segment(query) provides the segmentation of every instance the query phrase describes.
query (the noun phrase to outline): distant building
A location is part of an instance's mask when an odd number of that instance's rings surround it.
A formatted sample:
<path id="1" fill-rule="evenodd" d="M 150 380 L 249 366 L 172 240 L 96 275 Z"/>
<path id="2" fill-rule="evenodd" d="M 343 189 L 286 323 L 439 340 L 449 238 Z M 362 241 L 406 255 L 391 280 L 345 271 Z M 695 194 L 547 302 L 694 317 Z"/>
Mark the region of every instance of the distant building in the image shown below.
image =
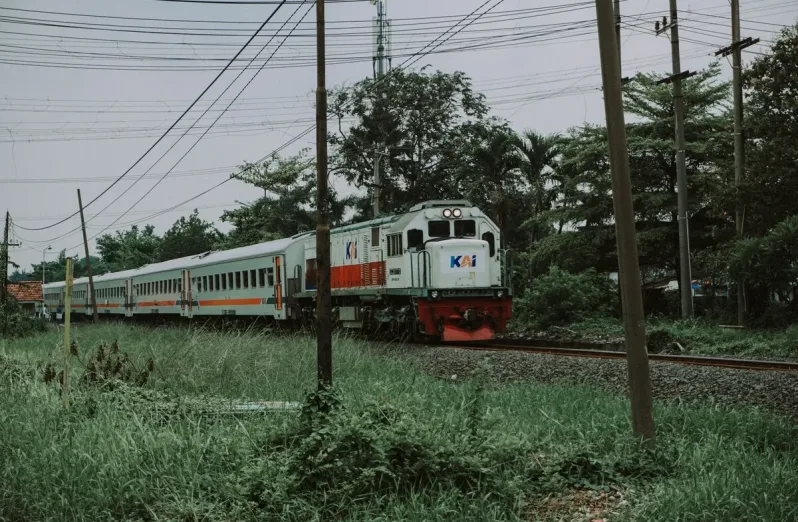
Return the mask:
<path id="1" fill-rule="evenodd" d="M 9 283 L 8 288 L 9 294 L 15 298 L 24 311 L 30 315 L 38 315 L 42 313 L 43 302 L 42 285 L 41 281 L 22 281 L 24 282 Z"/>

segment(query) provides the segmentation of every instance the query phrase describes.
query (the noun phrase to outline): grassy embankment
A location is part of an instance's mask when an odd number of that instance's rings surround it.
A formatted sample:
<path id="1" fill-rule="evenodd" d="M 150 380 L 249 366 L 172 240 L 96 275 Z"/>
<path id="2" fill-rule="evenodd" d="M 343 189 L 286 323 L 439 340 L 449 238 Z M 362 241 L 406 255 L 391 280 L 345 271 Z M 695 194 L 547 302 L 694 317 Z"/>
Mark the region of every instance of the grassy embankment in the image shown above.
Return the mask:
<path id="1" fill-rule="evenodd" d="M 763 359 L 787 359 L 798 360 L 798 326 L 776 330 L 763 330 L 724 328 L 701 320 L 679 320 L 652 318 L 647 322 L 647 332 L 649 336 L 649 350 L 658 352 L 662 351 L 691 354 Z M 554 327 L 542 333 L 543 337 L 574 342 L 595 342 L 604 343 L 610 341 L 622 342 L 624 334 L 621 321 L 614 318 L 598 318 L 585 320 L 563 327 Z M 524 334 L 523 321 L 514 320 L 514 332 Z M 527 335 L 537 338 L 541 333 L 529 331 Z"/>
<path id="2" fill-rule="evenodd" d="M 328 418 L 307 408 L 305 417 L 285 412 L 236 416 L 203 413 L 203 404 L 212 398 L 300 401 L 315 384 L 314 340 L 252 333 L 208 333 L 184 329 L 150 329 L 120 325 L 76 326 L 79 357 L 85 364 L 99 343 L 117 341 L 139 369 L 152 357 L 155 366 L 145 386 L 92 387 L 79 382 L 84 369 L 78 361 L 72 365 L 72 407 L 63 409 L 56 384 L 41 381 L 43 363 L 62 361 L 57 333 L 0 343 L 0 520 L 22 520 L 546 520 L 581 511 L 589 503 L 609 509 L 613 520 L 795 520 L 798 515 L 798 437 L 791 423 L 759 412 L 667 404 L 657 406 L 659 449 L 651 455 L 639 449 L 629 435 L 628 400 L 590 390 L 519 383 L 500 387 L 477 379 L 467 383 L 433 380 L 405 363 L 381 357 L 360 341 L 338 338 L 335 344 L 335 381 L 342 406 Z"/>

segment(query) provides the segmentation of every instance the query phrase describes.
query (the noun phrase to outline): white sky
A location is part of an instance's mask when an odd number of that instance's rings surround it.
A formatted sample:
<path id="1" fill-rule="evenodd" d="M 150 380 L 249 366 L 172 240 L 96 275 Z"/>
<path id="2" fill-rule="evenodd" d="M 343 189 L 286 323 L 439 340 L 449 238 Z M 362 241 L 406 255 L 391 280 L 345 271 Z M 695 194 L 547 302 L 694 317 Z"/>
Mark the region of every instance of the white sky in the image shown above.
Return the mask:
<path id="1" fill-rule="evenodd" d="M 30 228 L 48 225 L 76 212 L 76 188 L 80 188 L 86 204 L 133 164 L 216 75 L 218 70 L 186 71 L 99 70 L 32 66 L 30 62 L 87 65 L 122 63 L 134 67 L 221 67 L 276 6 L 272 5 L 208 5 L 147 0 L 0 0 L 0 7 L 109 16 L 206 20 L 216 23 L 160 22 L 53 15 L 0 9 L 0 210 L 8 209 L 16 225 Z M 447 72 L 464 70 L 494 108 L 493 114 L 508 119 L 516 130 L 533 129 L 544 133 L 559 132 L 584 122 L 601 123 L 603 118 L 594 4 L 572 1 L 506 0 L 485 17 L 452 40 L 456 47 L 491 44 L 496 48 L 431 54 L 414 66 L 429 65 Z M 256 161 L 307 128 L 314 117 L 315 53 L 315 7 L 295 34 L 275 56 L 269 67 L 262 71 L 218 124 L 158 187 L 108 231 L 120 229 L 189 198 L 219 183 L 242 161 Z M 102 198 L 86 210 L 90 239 L 132 206 L 177 161 L 219 112 L 211 112 L 144 178 L 100 215 L 95 216 L 153 164 L 239 72 L 228 71 L 170 136 Z M 376 10 L 368 1 L 327 5 L 329 59 L 341 54 L 363 60 L 328 66 L 328 88 L 351 83 L 371 74 L 370 22 Z M 394 24 L 394 67 L 405 61 L 406 50 L 417 51 L 485 0 L 389 0 L 388 13 Z M 626 0 L 621 3 L 625 26 L 622 30 L 624 76 L 641 71 L 670 71 L 669 39 L 655 36 L 652 25 L 666 13 L 666 0 Z M 728 0 L 681 0 L 682 69 L 698 70 L 712 61 L 715 50 L 731 41 Z M 45 231 L 16 230 L 12 237 L 24 245 L 11 251 L 12 260 L 26 268 L 42 259 L 41 249 L 53 245 L 48 260 L 65 247 L 69 255 L 83 254 L 78 217 Z M 763 39 L 749 50 L 762 53 L 782 24 L 794 24 L 798 18 L 798 2 L 781 0 L 741 0 L 742 35 Z M 198 207 L 202 218 L 217 221 L 223 210 L 259 197 L 259 190 L 234 180 L 187 205 L 148 220 L 162 234 L 176 219 Z M 129 32 L 144 24 L 153 27 L 223 29 L 232 36 L 168 36 Z M 116 32 L 57 27 L 64 22 L 119 24 Z M 214 62 L 136 60 L 129 56 L 216 57 Z M 275 31 L 297 6 L 285 5 L 263 32 Z M 248 70 L 222 99 L 229 101 L 254 74 Z M 266 41 L 258 38 L 241 57 L 249 60 Z M 314 146 L 315 131 L 288 150 Z M 505 12 L 562 6 L 557 12 Z M 114 40 L 163 41 L 169 44 L 133 44 Z M 50 21 L 47 26 L 29 24 L 31 18 Z M 277 38 L 262 56 L 268 56 L 282 38 Z M 73 37 L 105 39 L 110 41 L 82 41 Z M 728 63 L 723 60 L 724 75 L 732 74 Z M 423 17 L 451 17 L 426 22 Z M 544 36 L 524 38 L 541 30 Z M 74 52 L 98 53 L 75 57 Z M 745 53 L 746 63 L 757 55 Z M 59 35 L 54 39 L 30 35 Z"/>

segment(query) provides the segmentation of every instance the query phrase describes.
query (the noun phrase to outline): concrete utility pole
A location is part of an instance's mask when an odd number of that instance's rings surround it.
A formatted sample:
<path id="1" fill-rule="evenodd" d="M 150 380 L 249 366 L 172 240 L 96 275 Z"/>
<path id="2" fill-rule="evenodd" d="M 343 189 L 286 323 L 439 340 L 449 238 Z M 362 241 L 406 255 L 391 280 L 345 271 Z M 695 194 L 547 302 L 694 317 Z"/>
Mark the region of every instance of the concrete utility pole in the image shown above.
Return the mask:
<path id="1" fill-rule="evenodd" d="M 89 253 L 89 250 L 84 217 L 82 202 L 80 189 L 77 189 L 79 207 L 82 229 L 85 255 L 87 266 L 87 274 L 89 281 L 90 300 L 93 313 L 93 319 L 96 324 L 98 321 L 98 313 L 93 278 Z"/>
<path id="2" fill-rule="evenodd" d="M 691 267 L 687 216 L 688 208 L 688 194 L 686 174 L 684 126 L 684 106 L 681 81 L 695 74 L 688 71 L 681 71 L 678 27 L 677 0 L 670 0 L 670 9 L 671 19 L 669 24 L 664 17 L 662 28 L 657 21 L 656 31 L 658 35 L 670 29 L 671 35 L 672 65 L 672 75 L 660 81 L 660 83 L 673 83 L 673 98 L 675 121 L 675 135 L 677 178 L 677 216 L 679 237 L 680 267 L 681 311 L 682 318 L 689 318 L 693 316 L 693 305 Z"/>
<path id="3" fill-rule="evenodd" d="M 655 442 L 655 432 L 652 408 L 652 393 L 646 344 L 646 334 L 636 236 L 623 107 L 620 70 L 616 45 L 620 45 L 613 30 L 613 9 L 609 0 L 596 0 L 598 31 L 606 118 L 608 132 L 617 246 L 619 265 L 619 280 L 622 291 L 622 307 L 626 340 L 627 362 L 633 429 L 635 435 L 641 437 L 647 445 L 653 446 Z"/>
<path id="4" fill-rule="evenodd" d="M 741 49 L 738 45 L 740 41 L 740 29 L 739 0 L 731 0 L 732 36 L 732 45 L 738 46 L 733 51 L 733 90 L 734 112 L 734 143 L 735 165 L 735 185 L 738 190 L 744 174 L 745 164 L 745 152 L 743 130 L 743 98 L 741 72 Z M 737 324 L 743 326 L 745 318 L 745 305 L 744 282 L 740 279 L 737 283 Z M 741 238 L 743 233 L 743 214 L 742 205 L 738 202 L 735 211 L 735 221 L 737 238 Z"/>
<path id="5" fill-rule="evenodd" d="M 319 389 L 332 387 L 332 335 L 331 304 L 330 249 L 330 233 L 328 203 L 327 111 L 325 36 L 325 9 L 324 0 L 316 0 L 317 24 L 317 76 L 316 109 L 317 183 L 317 219 L 316 242 L 317 282 L 317 307 L 316 311 L 317 331 L 317 373 Z"/>
<path id="6" fill-rule="evenodd" d="M 375 64 L 375 79 L 380 80 L 386 69 L 386 52 L 388 41 L 385 0 L 372 0 L 372 3 L 376 4 L 377 10 L 377 16 L 375 22 L 375 42 L 376 46 L 375 53 L 373 60 Z M 381 156 L 385 147 L 384 143 L 375 148 L 374 161 L 374 174 L 372 194 L 373 219 L 379 217 L 380 211 L 381 181 Z"/>

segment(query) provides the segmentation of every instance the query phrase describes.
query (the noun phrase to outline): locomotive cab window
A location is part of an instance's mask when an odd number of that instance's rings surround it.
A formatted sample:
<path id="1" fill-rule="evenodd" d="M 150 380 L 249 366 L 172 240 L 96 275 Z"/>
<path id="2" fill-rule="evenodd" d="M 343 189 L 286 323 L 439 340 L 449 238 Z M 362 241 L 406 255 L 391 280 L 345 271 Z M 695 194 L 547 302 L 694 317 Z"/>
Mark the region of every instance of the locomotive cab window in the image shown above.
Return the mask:
<path id="1" fill-rule="evenodd" d="M 428 235 L 431 237 L 449 237 L 451 233 L 450 230 L 450 225 L 449 221 L 430 221 L 428 225 Z"/>
<path id="2" fill-rule="evenodd" d="M 397 234 L 392 234 L 387 236 L 387 251 L 389 257 L 401 256 L 403 253 L 403 238 L 401 233 Z"/>
<path id="3" fill-rule="evenodd" d="M 476 237 L 476 224 L 474 220 L 458 220 L 454 222 L 454 235 L 457 237 Z"/>
<path id="4" fill-rule="evenodd" d="M 482 235 L 482 239 L 488 243 L 489 249 L 489 256 L 492 257 L 495 255 L 496 248 L 495 245 L 495 235 L 491 232 L 487 232 Z"/>
<path id="5" fill-rule="evenodd" d="M 407 248 L 417 248 L 422 246 L 424 242 L 423 237 L 423 231 L 419 229 L 412 229 L 407 232 Z"/>

